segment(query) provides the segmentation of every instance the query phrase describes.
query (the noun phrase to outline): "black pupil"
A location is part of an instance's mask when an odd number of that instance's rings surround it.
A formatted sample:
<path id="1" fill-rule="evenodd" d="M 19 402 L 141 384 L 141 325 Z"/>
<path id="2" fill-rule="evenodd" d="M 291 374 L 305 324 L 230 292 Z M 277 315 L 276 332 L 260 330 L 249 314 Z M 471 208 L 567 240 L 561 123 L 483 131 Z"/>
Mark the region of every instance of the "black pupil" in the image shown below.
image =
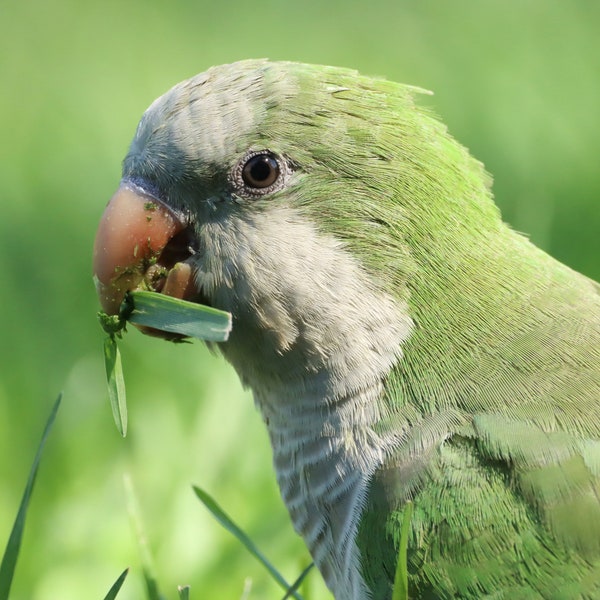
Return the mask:
<path id="1" fill-rule="evenodd" d="M 256 188 L 264 188 L 273 184 L 277 179 L 279 175 L 279 166 L 276 159 L 272 156 L 267 154 L 262 154 L 251 157 L 243 168 L 243 177 L 244 181 L 248 186 Z"/>

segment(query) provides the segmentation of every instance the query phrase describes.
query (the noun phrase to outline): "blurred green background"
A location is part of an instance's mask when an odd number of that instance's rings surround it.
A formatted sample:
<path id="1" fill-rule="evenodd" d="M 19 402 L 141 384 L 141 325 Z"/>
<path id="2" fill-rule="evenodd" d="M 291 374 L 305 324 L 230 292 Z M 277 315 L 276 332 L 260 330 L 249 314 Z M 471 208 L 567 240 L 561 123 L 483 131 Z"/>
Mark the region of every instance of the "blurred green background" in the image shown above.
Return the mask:
<path id="1" fill-rule="evenodd" d="M 124 600 L 143 598 L 138 552 L 128 521 L 122 478 L 130 472 L 138 495 L 162 591 L 169 598 L 176 598 L 176 584 L 191 583 L 193 599 L 240 599 L 246 577 L 252 579 L 251 599 L 282 597 L 265 573 L 207 513 L 190 490 L 193 482 L 209 491 L 292 580 L 308 559 L 280 501 L 271 467 L 267 436 L 249 394 L 242 390 L 232 370 L 198 344 L 175 346 L 131 332 L 121 345 L 129 394 L 130 433 L 124 441 L 115 430 L 106 396 L 96 302 L 90 272 L 91 249 L 97 221 L 120 177 L 120 163 L 138 120 L 149 103 L 175 83 L 214 64 L 255 57 L 335 64 L 431 89 L 436 96 L 422 100 L 434 107 L 453 133 L 494 174 L 496 198 L 507 221 L 565 263 L 600 280 L 600 172 L 598 166 L 600 130 L 600 4 L 594 0 L 536 0 L 372 1 L 322 0 L 242 2 L 140 0 L 87 3 L 76 0 L 36 0 L 18 3 L 2 0 L 0 10 L 0 547 L 7 539 L 43 423 L 58 390 L 65 389 L 64 402 L 46 451 L 35 491 L 12 597 L 16 600 L 101 598 L 125 565 L 134 567 L 120 595 Z M 313 573 L 314 598 L 329 598 Z"/>

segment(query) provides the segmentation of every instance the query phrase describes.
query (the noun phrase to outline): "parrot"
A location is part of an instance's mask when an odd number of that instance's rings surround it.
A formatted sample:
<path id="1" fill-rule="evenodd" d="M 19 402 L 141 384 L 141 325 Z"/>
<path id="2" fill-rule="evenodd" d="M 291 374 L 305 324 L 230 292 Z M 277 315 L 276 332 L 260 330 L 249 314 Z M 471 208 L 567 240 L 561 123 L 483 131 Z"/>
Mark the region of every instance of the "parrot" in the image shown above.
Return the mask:
<path id="1" fill-rule="evenodd" d="M 391 600 L 404 522 L 409 599 L 575 600 L 600 598 L 600 285 L 551 257 L 505 223 L 493 198 L 491 176 L 420 99 L 426 91 L 340 67 L 251 59 L 211 68 L 174 86 L 151 104 L 141 118 L 123 164 L 121 182 L 100 220 L 92 260 L 100 303 L 107 313 L 116 314 L 128 291 L 142 288 L 231 312 L 234 327 L 227 342 L 213 344 L 249 389 L 268 432 L 279 491 L 294 526 L 335 600 Z"/>

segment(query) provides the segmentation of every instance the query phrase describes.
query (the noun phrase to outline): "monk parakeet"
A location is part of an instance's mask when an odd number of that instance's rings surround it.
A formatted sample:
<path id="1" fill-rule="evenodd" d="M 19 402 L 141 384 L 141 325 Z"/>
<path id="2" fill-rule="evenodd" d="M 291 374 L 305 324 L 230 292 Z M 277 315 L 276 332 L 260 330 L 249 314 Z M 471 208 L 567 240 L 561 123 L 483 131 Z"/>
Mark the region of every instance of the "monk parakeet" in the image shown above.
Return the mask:
<path id="1" fill-rule="evenodd" d="M 96 243 L 95 268 L 101 302 L 107 312 L 116 312 L 127 291 L 142 286 L 228 311 L 233 315 L 233 333 L 218 348 L 254 396 L 269 433 L 278 485 L 296 531 L 302 536 L 322 576 L 337 600 L 391 599 L 403 513 L 411 501 L 407 563 L 410 599 L 600 599 L 600 286 L 548 256 L 504 223 L 492 199 L 490 177 L 429 111 L 415 103 L 420 90 L 338 68 L 253 60 L 213 68 L 179 84 L 155 101 L 143 115 L 124 163 L 122 183 L 102 219 Z"/>

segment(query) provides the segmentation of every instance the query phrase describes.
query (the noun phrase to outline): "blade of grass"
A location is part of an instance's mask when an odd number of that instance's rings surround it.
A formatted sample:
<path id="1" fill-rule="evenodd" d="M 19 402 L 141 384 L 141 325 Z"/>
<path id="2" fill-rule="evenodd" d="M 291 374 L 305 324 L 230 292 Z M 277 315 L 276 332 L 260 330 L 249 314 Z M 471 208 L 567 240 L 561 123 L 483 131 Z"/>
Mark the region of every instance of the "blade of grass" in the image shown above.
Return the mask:
<path id="1" fill-rule="evenodd" d="M 242 595 L 239 600 L 249 600 L 252 589 L 252 579 L 250 578 L 246 578 L 244 582 L 244 586 L 243 590 Z"/>
<path id="2" fill-rule="evenodd" d="M 164 596 L 160 594 L 151 555 L 148 546 L 147 539 L 142 522 L 141 514 L 130 476 L 127 474 L 124 475 L 124 484 L 127 501 L 128 510 L 133 529 L 137 540 L 141 563 L 146 586 L 148 600 L 165 600 Z"/>
<path id="3" fill-rule="evenodd" d="M 413 511 L 413 503 L 409 501 L 405 504 L 402 523 L 397 565 L 394 582 L 394 586 L 392 600 L 408 600 L 408 578 L 407 559 L 408 539 L 410 528 L 410 523 Z"/>
<path id="4" fill-rule="evenodd" d="M 133 309 L 127 316 L 127 320 L 133 324 L 142 325 L 165 331 L 209 341 L 222 342 L 227 340 L 232 327 L 231 314 L 211 307 L 178 299 L 158 293 L 143 291 L 137 291 L 129 293 L 129 300 L 133 305 Z"/>
<path id="5" fill-rule="evenodd" d="M 189 594 L 190 586 L 179 586 L 178 589 L 179 596 L 180 600 L 189 600 Z"/>
<path id="6" fill-rule="evenodd" d="M 298 590 L 303 582 L 310 571 L 314 566 L 314 564 L 312 561 L 300 574 L 286 593 L 282 600 L 288 600 L 294 592 Z"/>
<path id="7" fill-rule="evenodd" d="M 126 568 L 121 574 L 112 586 L 107 594 L 103 600 L 114 600 L 121 588 L 129 571 L 129 568 Z"/>
<path id="8" fill-rule="evenodd" d="M 311 562 L 309 566 L 304 569 L 301 573 L 300 577 L 303 577 L 301 584 L 300 590 L 302 597 L 306 600 L 310 600 L 313 596 L 310 584 L 309 586 L 310 581 L 305 575 L 303 578 L 304 573 L 312 566 L 315 564 Z"/>
<path id="9" fill-rule="evenodd" d="M 45 426 L 44 431 L 31 467 L 23 495 L 13 527 L 7 543 L 0 567 L 0 600 L 8 600 L 10 590 L 19 552 L 23 534 L 27 512 L 37 473 L 43 449 L 59 408 L 62 397 L 62 392 L 57 398 L 53 406 Z"/>
<path id="10" fill-rule="evenodd" d="M 223 527 L 235 536 L 245 547 L 267 570 L 278 584 L 287 592 L 291 587 L 277 570 L 268 560 L 256 546 L 252 540 L 243 532 L 221 508 L 211 496 L 197 486 L 193 486 L 194 491 L 198 498 L 206 507 Z M 302 597 L 294 590 L 291 595 L 298 600 L 302 600 Z"/>
<path id="11" fill-rule="evenodd" d="M 104 351 L 105 365 L 108 387 L 109 398 L 114 420 L 118 430 L 121 436 L 125 437 L 127 432 L 127 417 L 126 394 L 121 358 L 115 335 L 109 335 L 104 341 Z"/>

